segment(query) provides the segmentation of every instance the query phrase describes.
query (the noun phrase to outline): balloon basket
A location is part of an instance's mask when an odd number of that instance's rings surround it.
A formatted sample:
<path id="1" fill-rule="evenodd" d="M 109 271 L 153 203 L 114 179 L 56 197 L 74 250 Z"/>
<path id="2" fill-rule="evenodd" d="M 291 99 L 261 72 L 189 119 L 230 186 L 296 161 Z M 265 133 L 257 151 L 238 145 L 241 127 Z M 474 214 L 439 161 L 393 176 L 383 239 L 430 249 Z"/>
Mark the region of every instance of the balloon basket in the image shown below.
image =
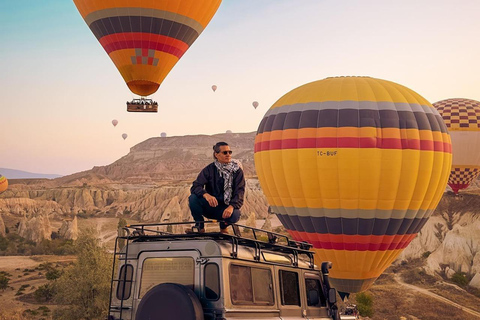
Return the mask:
<path id="1" fill-rule="evenodd" d="M 158 104 L 157 102 L 152 100 L 153 99 L 146 99 L 142 98 L 140 99 L 133 99 L 133 100 L 126 103 L 127 105 L 127 111 L 130 112 L 158 112 Z"/>

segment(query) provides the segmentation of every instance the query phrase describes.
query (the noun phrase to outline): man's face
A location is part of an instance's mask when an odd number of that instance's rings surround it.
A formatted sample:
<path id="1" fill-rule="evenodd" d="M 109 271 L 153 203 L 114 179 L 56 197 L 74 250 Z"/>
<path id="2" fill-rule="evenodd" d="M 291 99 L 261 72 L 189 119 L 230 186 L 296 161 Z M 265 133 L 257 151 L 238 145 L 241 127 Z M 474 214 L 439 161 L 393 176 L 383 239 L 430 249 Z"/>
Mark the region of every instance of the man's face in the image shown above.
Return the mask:
<path id="1" fill-rule="evenodd" d="M 220 152 L 215 154 L 219 162 L 222 163 L 226 164 L 231 162 L 232 155 L 231 157 L 232 152 L 229 146 L 220 146 Z"/>

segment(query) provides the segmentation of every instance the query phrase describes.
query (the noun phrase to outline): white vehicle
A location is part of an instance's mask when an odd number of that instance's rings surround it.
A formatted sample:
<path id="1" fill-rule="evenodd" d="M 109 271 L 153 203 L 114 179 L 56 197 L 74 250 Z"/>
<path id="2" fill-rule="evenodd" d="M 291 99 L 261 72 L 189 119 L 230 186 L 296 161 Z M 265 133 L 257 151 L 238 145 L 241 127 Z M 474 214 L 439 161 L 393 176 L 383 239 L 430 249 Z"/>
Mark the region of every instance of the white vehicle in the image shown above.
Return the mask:
<path id="1" fill-rule="evenodd" d="M 112 276 L 111 299 L 109 309 L 109 320 L 140 320 L 147 319 L 190 320 L 208 320 L 283 319 L 340 320 L 336 302 L 336 290 L 329 287 L 328 274 L 331 263 L 322 263 L 322 272 L 314 265 L 312 252 L 309 244 L 293 241 L 282 235 L 245 226 L 233 225 L 234 235 L 217 233 L 173 234 L 156 231 L 165 227 L 184 223 L 173 224 L 144 224 L 127 226 L 128 236 L 117 237 L 117 242 L 121 240 L 127 242 L 122 250 L 115 253 L 114 269 Z M 252 238 L 241 237 L 239 226 L 253 235 Z"/>

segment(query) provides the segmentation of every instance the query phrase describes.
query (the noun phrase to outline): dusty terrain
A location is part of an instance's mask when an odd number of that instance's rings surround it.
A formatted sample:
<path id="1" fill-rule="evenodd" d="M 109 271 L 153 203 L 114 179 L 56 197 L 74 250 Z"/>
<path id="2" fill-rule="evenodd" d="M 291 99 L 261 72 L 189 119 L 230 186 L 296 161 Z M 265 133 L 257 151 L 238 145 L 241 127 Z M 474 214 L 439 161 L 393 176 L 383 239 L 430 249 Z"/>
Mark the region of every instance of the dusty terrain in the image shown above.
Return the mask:
<path id="1" fill-rule="evenodd" d="M 16 256 L 0 256 L 0 271 L 6 272 L 10 275 L 9 288 L 3 291 L 0 290 L 0 320 L 29 319 L 51 319 L 51 315 L 56 306 L 45 303 L 36 303 L 32 298 L 33 292 L 39 287 L 49 282 L 45 277 L 45 271 L 41 266 L 46 263 L 51 263 L 52 266 L 60 268 L 67 265 L 75 260 L 75 256 L 34 256 L 30 257 Z M 31 310 L 38 313 L 38 317 L 29 313 L 25 310 Z"/>

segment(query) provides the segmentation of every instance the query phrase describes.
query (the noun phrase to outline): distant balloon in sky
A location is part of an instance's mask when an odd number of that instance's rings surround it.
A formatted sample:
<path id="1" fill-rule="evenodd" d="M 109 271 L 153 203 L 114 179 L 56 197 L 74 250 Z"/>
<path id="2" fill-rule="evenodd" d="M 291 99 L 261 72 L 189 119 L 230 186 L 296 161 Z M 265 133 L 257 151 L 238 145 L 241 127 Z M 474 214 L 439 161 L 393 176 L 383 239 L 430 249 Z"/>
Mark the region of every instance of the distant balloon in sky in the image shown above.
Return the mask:
<path id="1" fill-rule="evenodd" d="M 231 134 L 233 132 L 231 130 L 227 130 L 226 132 L 227 134 Z"/>
<path id="2" fill-rule="evenodd" d="M 113 121 L 112 119 L 112 123 L 115 128 L 118 123 L 118 121 L 114 119 Z"/>
<path id="3" fill-rule="evenodd" d="M 256 101 L 255 100 L 252 104 L 255 109 L 259 106 L 259 103 Z"/>
<path id="4" fill-rule="evenodd" d="M 163 138 L 167 137 L 167 133 L 166 132 L 162 132 L 161 135 L 162 139 Z"/>
<path id="5" fill-rule="evenodd" d="M 316 262 L 329 261 L 333 263 L 329 279 L 337 290 L 344 293 L 359 292 L 368 289 L 373 283 L 415 237 L 434 211 L 444 192 L 451 166 L 451 140 L 441 116 L 429 102 L 414 91 L 393 82 L 367 77 L 334 77 L 306 84 L 291 91 L 282 97 L 268 110 L 259 126 L 255 140 L 254 155 L 256 169 L 261 186 L 273 211 L 294 239 L 313 244 Z"/>
<path id="6" fill-rule="evenodd" d="M 122 137 L 124 140 L 129 136 L 125 133 L 123 133 L 122 136 Z"/>
<path id="7" fill-rule="evenodd" d="M 5 177 L 0 174 L 0 193 L 1 193 L 7 190 L 8 186 L 8 181 Z"/>
<path id="8" fill-rule="evenodd" d="M 216 85 L 212 85 L 212 87 L 211 87 L 214 92 L 217 90 L 217 86 Z"/>
<path id="9" fill-rule="evenodd" d="M 460 190 L 467 188 L 470 184 L 480 174 L 480 102 L 474 100 L 458 98 L 439 101 L 433 104 L 443 118 L 452 139 L 452 149 L 453 157 L 451 171 L 448 183 L 456 195 Z"/>
<path id="10" fill-rule="evenodd" d="M 216 12 L 222 0 L 164 0 L 160 1 L 142 0 L 129 0 L 111 1 L 103 0 L 74 0 L 75 5 L 86 23 L 116 66 L 131 91 L 139 96 L 147 96 L 156 92 L 166 76 L 206 27 Z"/>

